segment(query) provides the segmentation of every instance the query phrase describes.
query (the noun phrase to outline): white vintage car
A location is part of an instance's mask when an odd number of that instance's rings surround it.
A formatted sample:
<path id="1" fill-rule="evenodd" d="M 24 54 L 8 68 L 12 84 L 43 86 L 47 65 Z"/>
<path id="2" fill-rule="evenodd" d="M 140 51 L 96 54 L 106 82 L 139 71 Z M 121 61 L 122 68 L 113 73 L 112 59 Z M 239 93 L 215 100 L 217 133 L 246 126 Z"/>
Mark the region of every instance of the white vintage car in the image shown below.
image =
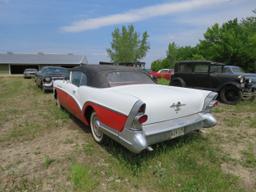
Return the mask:
<path id="1" fill-rule="evenodd" d="M 58 105 L 65 108 L 86 125 L 90 126 L 93 138 L 97 143 L 102 143 L 105 137 L 107 136 L 118 142 L 131 151 L 135 153 L 139 153 L 145 149 L 152 150 L 152 145 L 157 143 L 175 138 L 189 133 L 197 129 L 212 127 L 216 124 L 216 120 L 210 112 L 212 107 L 216 106 L 216 102 L 217 93 L 208 91 L 168 86 L 160 85 L 155 84 L 148 75 L 140 70 L 128 67 L 96 65 L 85 65 L 71 69 L 69 80 L 58 80 L 54 82 L 54 96 Z"/>

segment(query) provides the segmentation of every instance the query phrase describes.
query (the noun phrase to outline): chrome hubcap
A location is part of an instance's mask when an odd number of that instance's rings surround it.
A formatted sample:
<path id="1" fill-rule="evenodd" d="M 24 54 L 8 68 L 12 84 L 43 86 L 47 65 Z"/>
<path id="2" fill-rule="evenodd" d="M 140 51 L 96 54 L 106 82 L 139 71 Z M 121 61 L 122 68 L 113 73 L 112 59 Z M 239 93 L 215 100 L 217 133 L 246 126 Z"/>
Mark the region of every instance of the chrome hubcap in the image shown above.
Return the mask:
<path id="1" fill-rule="evenodd" d="M 99 138 L 101 138 L 103 134 L 100 129 L 100 122 L 97 118 L 97 117 L 94 116 L 93 119 L 93 128 L 95 135 Z"/>

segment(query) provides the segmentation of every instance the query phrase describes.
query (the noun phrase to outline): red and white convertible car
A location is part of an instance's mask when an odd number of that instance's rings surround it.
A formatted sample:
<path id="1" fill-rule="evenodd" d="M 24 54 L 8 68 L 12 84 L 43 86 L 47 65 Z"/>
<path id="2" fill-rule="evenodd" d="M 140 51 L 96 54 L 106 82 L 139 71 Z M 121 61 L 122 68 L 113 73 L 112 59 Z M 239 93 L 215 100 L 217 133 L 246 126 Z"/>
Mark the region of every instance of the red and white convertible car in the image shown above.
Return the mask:
<path id="1" fill-rule="evenodd" d="M 178 137 L 199 129 L 211 127 L 215 125 L 216 121 L 210 112 L 210 109 L 215 106 L 216 102 L 217 93 L 208 91 L 168 86 L 160 85 L 155 84 L 147 74 L 137 69 L 127 67 L 96 65 L 84 65 L 70 70 L 70 80 L 58 80 L 54 82 L 54 94 L 57 104 L 63 107 L 69 111 L 86 125 L 90 125 L 93 138 L 96 142 L 101 143 L 107 135 L 108 136 L 118 142 L 134 153 L 138 153 L 146 149 L 152 150 L 151 145 Z"/>

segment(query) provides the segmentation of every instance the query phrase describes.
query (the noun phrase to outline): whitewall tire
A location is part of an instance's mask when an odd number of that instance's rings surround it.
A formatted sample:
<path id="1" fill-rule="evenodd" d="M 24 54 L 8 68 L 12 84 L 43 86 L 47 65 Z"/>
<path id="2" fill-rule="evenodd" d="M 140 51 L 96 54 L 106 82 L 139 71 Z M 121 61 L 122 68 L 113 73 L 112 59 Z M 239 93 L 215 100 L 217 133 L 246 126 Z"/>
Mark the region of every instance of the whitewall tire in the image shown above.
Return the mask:
<path id="1" fill-rule="evenodd" d="M 97 143 L 102 143 L 104 139 L 104 135 L 102 131 L 100 129 L 100 122 L 95 112 L 92 112 L 91 116 L 90 117 L 90 126 L 92 134 L 92 135 L 94 139 Z"/>

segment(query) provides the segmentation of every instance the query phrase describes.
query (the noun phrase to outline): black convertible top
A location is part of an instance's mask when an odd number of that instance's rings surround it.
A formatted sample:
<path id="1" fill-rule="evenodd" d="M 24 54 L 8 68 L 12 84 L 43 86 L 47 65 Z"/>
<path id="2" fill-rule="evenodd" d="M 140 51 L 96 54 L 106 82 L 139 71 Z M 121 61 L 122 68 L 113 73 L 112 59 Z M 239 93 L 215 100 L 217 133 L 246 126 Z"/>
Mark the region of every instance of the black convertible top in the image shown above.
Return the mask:
<path id="1" fill-rule="evenodd" d="M 87 64 L 80 66 L 70 69 L 72 70 L 81 71 L 86 74 L 87 78 L 87 85 L 90 86 L 99 88 L 103 88 L 110 87 L 109 83 L 107 80 L 107 75 L 112 72 L 139 72 L 145 74 L 147 74 L 140 69 L 131 67 L 114 65 L 106 65 L 90 64 Z"/>

